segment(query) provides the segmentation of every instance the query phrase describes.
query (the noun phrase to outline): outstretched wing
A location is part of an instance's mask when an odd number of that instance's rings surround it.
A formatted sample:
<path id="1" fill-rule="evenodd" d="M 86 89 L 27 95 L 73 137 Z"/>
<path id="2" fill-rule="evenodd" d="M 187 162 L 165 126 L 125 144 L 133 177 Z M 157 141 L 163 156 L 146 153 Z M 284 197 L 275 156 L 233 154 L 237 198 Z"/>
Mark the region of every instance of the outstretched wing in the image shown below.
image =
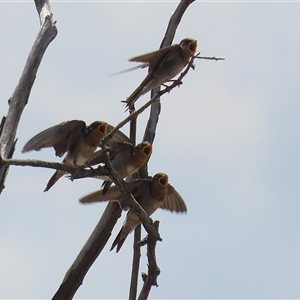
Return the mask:
<path id="1" fill-rule="evenodd" d="M 108 189 L 108 190 L 103 196 L 103 194 L 102 190 L 99 190 L 93 193 L 92 193 L 80 198 L 79 201 L 80 202 L 84 204 L 89 203 L 98 202 L 111 201 L 115 201 L 119 202 L 121 208 L 125 209 L 127 208 L 121 192 L 119 188 L 117 186 L 113 186 Z M 127 184 L 132 193 L 134 193 L 135 189 L 143 183 L 143 180 L 136 179 L 138 180 L 129 181 Z"/>
<path id="2" fill-rule="evenodd" d="M 167 191 L 167 195 L 161 207 L 163 209 L 164 209 L 174 212 L 172 211 L 179 212 L 186 212 L 187 210 L 186 206 L 184 201 L 177 191 L 176 191 L 174 187 L 169 184 L 168 187 Z"/>
<path id="3" fill-rule="evenodd" d="M 132 144 L 124 142 L 119 142 L 115 143 L 111 143 L 110 150 L 109 149 L 110 157 L 111 161 L 115 159 L 117 155 L 120 159 L 124 158 L 126 160 L 129 152 L 129 156 L 134 150 L 134 146 Z M 97 164 L 104 163 L 105 159 L 105 157 L 102 149 L 96 151 L 90 158 L 87 164 L 91 166 Z"/>
<path id="4" fill-rule="evenodd" d="M 155 67 L 159 64 L 164 60 L 164 56 L 171 54 L 179 50 L 177 49 L 181 47 L 179 46 L 181 45 L 175 44 L 174 45 L 168 46 L 164 48 L 148 53 L 138 56 L 129 59 L 129 61 L 136 62 L 141 62 L 149 64 L 149 70 L 148 72 L 150 73 L 154 67 Z"/>
<path id="5" fill-rule="evenodd" d="M 83 132 L 86 127 L 86 122 L 79 120 L 70 120 L 72 121 L 67 121 L 57 125 L 51 127 L 39 133 L 29 140 L 25 145 L 22 151 L 23 153 L 34 150 L 38 151 L 43 148 L 52 147 L 55 149 L 55 155 L 61 157 L 66 152 L 67 152 L 75 141 L 83 137 Z"/>

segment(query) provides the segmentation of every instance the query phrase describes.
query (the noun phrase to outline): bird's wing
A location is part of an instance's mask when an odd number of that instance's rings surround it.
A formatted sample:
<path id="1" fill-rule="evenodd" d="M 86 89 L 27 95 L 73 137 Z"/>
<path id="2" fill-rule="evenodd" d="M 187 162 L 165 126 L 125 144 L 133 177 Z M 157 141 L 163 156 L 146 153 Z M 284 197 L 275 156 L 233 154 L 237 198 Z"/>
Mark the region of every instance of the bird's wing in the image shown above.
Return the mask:
<path id="1" fill-rule="evenodd" d="M 134 147 L 132 144 L 124 142 L 118 142 L 116 143 L 112 143 L 110 147 L 109 154 L 110 152 L 110 159 L 113 160 L 117 157 L 121 159 L 122 159 L 122 157 L 127 158 L 128 154 L 129 152 L 129 154 L 133 153 Z M 105 157 L 102 149 L 101 149 L 97 151 L 89 158 L 88 165 L 94 165 L 102 163 L 104 163 L 105 159 Z"/>
<path id="2" fill-rule="evenodd" d="M 25 145 L 22 152 L 26 152 L 34 150 L 38 151 L 43 148 L 50 147 L 54 147 L 56 156 L 61 157 L 64 153 L 68 151 L 73 143 L 79 139 L 83 138 L 83 131 L 86 127 L 85 122 L 80 120 L 70 120 L 72 121 L 67 121 L 57 125 L 51 127 L 39 133 L 29 140 Z"/>
<path id="3" fill-rule="evenodd" d="M 168 184 L 167 194 L 161 207 L 163 209 L 169 210 L 173 212 L 173 211 L 178 212 L 186 212 L 187 210 L 184 200 L 182 198 L 172 185 Z"/>
<path id="4" fill-rule="evenodd" d="M 108 142 L 108 146 L 109 145 L 113 142 L 124 142 L 131 143 L 131 142 L 130 138 L 121 131 L 119 130 L 117 130 L 115 134 L 113 136 Z M 111 132 L 114 128 L 115 127 L 107 123 L 107 134 Z"/>
<path id="5" fill-rule="evenodd" d="M 97 191 L 80 198 L 78 202 L 85 203 L 99 202 L 106 201 L 118 201 L 121 195 L 121 193 L 118 187 L 117 186 L 113 186 L 109 188 L 109 189 L 104 196 L 101 189 Z"/>
<path id="6" fill-rule="evenodd" d="M 134 70 L 147 67 L 148 65 L 148 63 L 145 63 L 138 65 L 134 67 L 123 70 L 109 74 L 111 76 L 117 75 L 133 71 Z"/>
<path id="7" fill-rule="evenodd" d="M 80 202 L 85 204 L 86 203 L 98 202 L 109 201 L 115 201 L 119 202 L 121 207 L 124 207 L 122 199 L 122 194 L 120 190 L 117 186 L 113 186 L 109 188 L 107 192 L 103 195 L 102 190 L 97 191 L 80 198 L 79 201 Z M 140 180 L 134 180 L 127 183 L 131 191 L 134 191 L 136 187 L 140 186 Z"/>
<path id="8" fill-rule="evenodd" d="M 171 54 L 177 51 L 180 47 L 181 46 L 177 44 L 173 44 L 175 45 L 168 46 L 158 50 L 148 53 L 138 56 L 129 59 L 129 61 L 134 62 L 139 62 L 148 63 L 149 65 L 149 72 L 151 72 L 154 67 L 158 65 L 156 64 L 160 64 L 163 59 L 164 56 Z"/>
<path id="9" fill-rule="evenodd" d="M 105 162 L 104 161 L 104 153 L 102 149 L 101 149 L 97 151 L 92 154 L 92 155 L 87 162 L 87 165 L 91 166 Z"/>

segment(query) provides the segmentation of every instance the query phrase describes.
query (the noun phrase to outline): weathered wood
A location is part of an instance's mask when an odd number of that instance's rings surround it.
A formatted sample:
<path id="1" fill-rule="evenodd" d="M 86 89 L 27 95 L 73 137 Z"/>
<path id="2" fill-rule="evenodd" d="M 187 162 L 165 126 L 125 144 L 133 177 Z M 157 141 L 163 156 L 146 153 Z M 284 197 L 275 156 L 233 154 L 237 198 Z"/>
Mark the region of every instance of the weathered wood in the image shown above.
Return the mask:
<path id="1" fill-rule="evenodd" d="M 166 30 L 165 35 L 161 43 L 160 48 L 162 48 L 172 44 L 177 28 L 181 20 L 184 13 L 190 4 L 196 0 L 181 0 L 175 11 L 169 21 L 168 26 Z M 155 136 L 156 129 L 160 114 L 161 110 L 160 98 L 158 98 L 156 102 L 154 102 L 151 106 L 150 114 L 144 134 L 143 140 L 148 142 L 153 143 Z M 158 92 L 160 91 L 160 86 L 151 91 L 151 98 Z"/>
<path id="2" fill-rule="evenodd" d="M 121 214 L 121 210 L 118 204 L 114 202 L 110 202 L 107 206 L 103 214 L 95 228 L 89 238 L 66 274 L 59 288 L 55 294 L 52 299 L 57 300 L 66 299 L 64 300 L 72 299 L 78 289 L 82 283 L 85 276 L 91 266 L 97 258 L 106 244 L 111 234 L 112 230 L 114 226 Z"/>
<path id="3" fill-rule="evenodd" d="M 12 95 L 8 101 L 9 105 L 9 109 L 4 123 L 2 129 L 0 139 L 0 153 L 2 158 L 11 158 L 14 151 L 15 140 L 17 128 L 23 111 L 28 101 L 31 90 L 35 80 L 38 69 L 44 54 L 48 46 L 57 34 L 57 29 L 53 21 L 48 1 L 36 1 L 38 6 L 37 10 L 39 11 L 41 24 L 42 24 L 35 41 L 29 54 L 24 68 L 18 83 Z M 5 177 L 8 171 L 8 167 L 3 165 L 0 169 L 0 194 L 4 188 Z"/>

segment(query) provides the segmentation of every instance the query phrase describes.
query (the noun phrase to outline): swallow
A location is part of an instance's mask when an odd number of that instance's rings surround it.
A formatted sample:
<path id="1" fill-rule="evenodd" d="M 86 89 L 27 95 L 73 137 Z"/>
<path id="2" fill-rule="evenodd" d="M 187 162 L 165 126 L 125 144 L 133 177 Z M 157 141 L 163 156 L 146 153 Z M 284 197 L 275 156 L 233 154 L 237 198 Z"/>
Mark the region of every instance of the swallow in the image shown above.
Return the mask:
<path id="1" fill-rule="evenodd" d="M 181 71 L 187 64 L 190 59 L 196 51 L 197 45 L 197 41 L 191 38 L 185 38 L 178 44 L 171 45 L 153 52 L 131 58 L 129 61 L 139 62 L 143 63 L 140 67 L 144 68 L 146 64 L 149 66 L 148 70 L 148 74 L 138 87 L 134 91 L 125 101 L 128 108 L 132 108 L 133 105 L 137 100 L 140 96 L 146 93 L 152 89 L 170 80 L 174 77 L 181 72 Z"/>
<path id="2" fill-rule="evenodd" d="M 168 184 L 168 176 L 163 173 L 158 173 L 150 179 L 139 179 L 128 182 L 128 186 L 136 200 L 144 209 L 148 216 L 152 215 L 158 208 L 166 209 L 172 212 L 186 212 L 187 210 L 184 200 L 182 198 L 172 185 Z M 101 190 L 83 197 L 79 201 L 82 203 L 87 203 L 107 201 L 117 201 L 123 210 L 127 210 L 128 208 L 121 192 L 117 186 L 112 186 L 104 196 Z M 129 233 L 131 233 L 140 223 L 140 221 L 133 209 L 129 209 L 126 218 L 120 231 L 112 245 L 110 251 L 117 247 L 115 252 L 119 252 L 123 244 Z"/>
<path id="3" fill-rule="evenodd" d="M 64 164 L 71 166 L 85 166 L 89 158 L 100 144 L 103 137 L 115 127 L 102 121 L 96 121 L 87 126 L 85 122 L 81 120 L 70 120 L 51 127 L 37 134 L 26 143 L 22 151 L 22 153 L 34 150 L 38 151 L 43 148 L 52 147 L 54 148 L 56 156 L 61 157 L 66 153 L 67 153 L 62 162 Z M 57 170 L 50 179 L 46 186 L 44 192 L 48 191 L 66 172 L 65 171 Z M 127 141 L 131 141 L 128 137 L 120 131 L 117 131 L 112 139 L 114 142 Z"/>
<path id="4" fill-rule="evenodd" d="M 121 178 L 124 178 L 137 172 L 148 160 L 152 153 L 152 145 L 147 142 L 143 142 L 135 146 L 131 143 L 121 142 L 116 142 L 111 145 L 109 150 L 110 158 L 113 168 L 117 171 Z M 103 150 L 101 149 L 93 153 L 93 154 L 88 161 L 88 165 L 92 166 L 96 164 L 104 163 L 104 157 Z M 102 185 L 103 196 L 107 191 L 112 183 L 111 179 L 106 176 L 96 176 L 104 180 L 105 180 Z"/>

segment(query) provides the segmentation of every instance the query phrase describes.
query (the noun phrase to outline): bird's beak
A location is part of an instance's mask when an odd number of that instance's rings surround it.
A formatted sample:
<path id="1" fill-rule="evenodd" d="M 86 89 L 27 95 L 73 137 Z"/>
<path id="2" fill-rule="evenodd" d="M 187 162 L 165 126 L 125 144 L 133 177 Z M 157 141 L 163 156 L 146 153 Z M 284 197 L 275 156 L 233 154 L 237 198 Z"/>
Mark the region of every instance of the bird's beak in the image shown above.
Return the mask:
<path id="1" fill-rule="evenodd" d="M 145 146 L 143 150 L 145 151 L 143 152 L 147 155 L 150 155 L 152 152 L 152 145 L 150 144 L 146 146 Z"/>
<path id="2" fill-rule="evenodd" d="M 100 132 L 103 134 L 106 134 L 107 130 L 107 123 L 101 123 L 103 124 L 99 125 L 98 130 Z"/>
<path id="3" fill-rule="evenodd" d="M 197 40 L 192 41 L 189 45 L 189 48 L 191 52 L 195 53 L 196 52 L 197 44 Z"/>
<path id="4" fill-rule="evenodd" d="M 160 181 L 160 182 L 164 187 L 167 183 L 168 185 L 168 177 L 169 176 L 165 175 L 161 177 L 159 181 Z"/>

